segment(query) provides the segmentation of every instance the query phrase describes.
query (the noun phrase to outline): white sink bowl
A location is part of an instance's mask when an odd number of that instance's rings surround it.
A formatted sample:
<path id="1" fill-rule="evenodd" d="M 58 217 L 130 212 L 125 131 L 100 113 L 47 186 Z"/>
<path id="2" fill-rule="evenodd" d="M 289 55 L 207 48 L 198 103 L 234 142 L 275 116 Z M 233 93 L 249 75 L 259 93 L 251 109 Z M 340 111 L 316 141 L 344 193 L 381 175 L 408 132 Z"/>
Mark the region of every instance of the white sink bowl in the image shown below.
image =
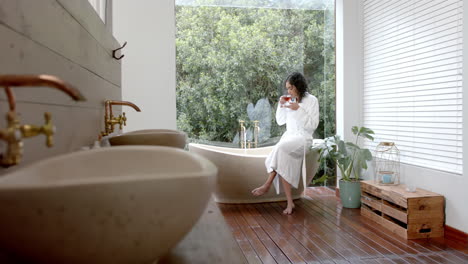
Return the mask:
<path id="1" fill-rule="evenodd" d="M 194 225 L 204 210 L 213 190 L 217 169 L 211 162 L 199 156 L 175 148 L 147 146 L 123 146 L 78 152 L 47 159 L 18 170 L 0 178 L 0 248 L 35 263 L 100 264 L 136 263 L 146 264 L 151 263 L 163 255 L 183 237 Z"/>
<path id="2" fill-rule="evenodd" d="M 109 138 L 109 141 L 112 146 L 127 145 L 153 145 L 174 147 L 184 149 L 186 144 L 187 137 L 185 133 L 180 131 L 167 129 L 148 129 L 144 130 L 133 131 Z"/>

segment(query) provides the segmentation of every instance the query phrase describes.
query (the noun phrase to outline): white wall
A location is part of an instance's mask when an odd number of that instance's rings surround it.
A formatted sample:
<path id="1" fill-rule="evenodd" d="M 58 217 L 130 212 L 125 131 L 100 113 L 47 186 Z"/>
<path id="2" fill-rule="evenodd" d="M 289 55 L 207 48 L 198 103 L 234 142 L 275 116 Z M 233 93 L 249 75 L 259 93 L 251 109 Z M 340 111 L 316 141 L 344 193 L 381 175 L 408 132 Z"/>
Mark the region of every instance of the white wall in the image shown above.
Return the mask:
<path id="1" fill-rule="evenodd" d="M 361 125 L 361 89 L 363 80 L 362 73 L 363 63 L 362 56 L 362 26 L 362 14 L 359 1 L 353 0 L 337 0 L 336 3 L 336 96 L 336 110 L 337 134 L 347 140 L 351 140 L 354 138 L 351 130 L 352 126 L 357 126 Z"/>
<path id="2" fill-rule="evenodd" d="M 337 124 L 337 132 L 348 138 L 350 131 L 350 126 L 361 123 L 361 111 L 362 63 L 362 0 L 337 0 Z M 416 183 L 417 187 L 429 190 L 444 195 L 446 200 L 446 224 L 468 234 L 468 177 L 464 175 L 457 175 L 410 165 L 401 164 L 402 182 L 411 181 Z M 464 146 L 463 171 L 468 172 L 468 148 L 466 143 L 468 139 L 468 95 L 465 94 L 463 100 L 463 134 Z M 468 6 L 464 5 L 464 12 L 464 61 L 468 63 Z M 468 93 L 468 70 L 463 69 L 464 86 L 463 91 Z M 339 107 L 342 102 L 343 108 Z M 342 18 L 338 17 L 342 14 Z M 351 100 L 355 102 L 347 102 Z"/>
<path id="3" fill-rule="evenodd" d="M 463 15 L 463 61 L 465 66 L 463 70 L 463 141 L 463 171 L 463 175 L 457 180 L 461 183 L 458 185 L 453 184 L 452 186 L 458 186 L 458 194 L 461 198 L 457 203 L 457 205 L 460 205 L 453 214 L 452 218 L 458 216 L 460 217 L 455 226 L 460 226 L 460 229 L 467 233 L 468 233 L 468 190 L 467 192 L 468 184 L 468 176 L 466 175 L 468 171 L 468 67 L 465 65 L 468 65 L 468 7 L 465 2 L 463 9 L 464 14 Z"/>
<path id="4" fill-rule="evenodd" d="M 143 1 L 119 0 L 113 2 L 113 28 L 114 36 L 122 43 L 129 42 L 122 52 L 125 56 L 122 60 L 122 100 L 133 102 L 141 108 L 142 112 L 137 114 L 133 109 L 123 108 L 128 118 L 127 125 L 123 130 L 128 131 L 149 128 L 163 128 L 176 129 L 176 112 L 175 89 L 176 85 L 175 74 L 175 5 L 174 0 Z"/>
<path id="5" fill-rule="evenodd" d="M 121 72 L 120 63 L 111 57 L 111 52 L 118 44 L 87 0 L 44 0 L 40 1 L 20 0 L 3 0 L 0 5 L 0 74 L 49 74 L 54 75 L 74 86 L 87 98 L 87 102 L 76 102 L 60 91 L 48 88 L 12 88 L 15 95 L 21 124 L 44 125 L 44 112 L 52 112 L 52 121 L 58 129 L 54 137 L 55 147 L 46 148 L 44 135 L 32 138 L 24 139 L 24 158 L 20 165 L 9 169 L 14 169 L 37 160 L 77 150 L 82 146 L 92 144 L 103 128 L 104 108 L 103 101 L 109 97 L 120 99 Z M 5 129 L 5 115 L 8 110 L 8 106 L 3 89 L 0 89 L 0 128 Z M 0 153 L 6 148 L 2 145 Z M 6 173 L 2 168 L 1 173 Z"/>

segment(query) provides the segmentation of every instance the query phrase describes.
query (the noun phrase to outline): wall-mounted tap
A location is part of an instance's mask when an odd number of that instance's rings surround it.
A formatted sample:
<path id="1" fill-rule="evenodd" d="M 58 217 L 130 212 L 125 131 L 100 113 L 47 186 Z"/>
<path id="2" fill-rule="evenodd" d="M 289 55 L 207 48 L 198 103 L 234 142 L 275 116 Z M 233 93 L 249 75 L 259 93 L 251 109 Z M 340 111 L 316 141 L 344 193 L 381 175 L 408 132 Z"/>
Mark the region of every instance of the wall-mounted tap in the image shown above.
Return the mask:
<path id="1" fill-rule="evenodd" d="M 21 132 L 20 125 L 15 112 L 9 111 L 7 114 L 7 129 L 0 129 L 0 139 L 7 143 L 6 150 L 1 154 L 0 159 L 0 165 L 3 167 L 7 167 L 20 163 L 23 153 L 23 145 Z"/>
<path id="2" fill-rule="evenodd" d="M 104 121 L 105 131 L 101 132 L 101 136 L 106 136 L 114 132 L 114 125 L 118 124 L 120 129 L 122 129 L 122 127 L 126 125 L 127 117 L 126 119 L 125 112 L 117 117 L 114 117 L 113 114 L 112 109 L 112 105 L 125 105 L 129 106 L 133 108 L 138 112 L 141 112 L 140 108 L 134 104 L 130 102 L 126 101 L 106 100 L 105 103 L 105 114 Z"/>
<path id="3" fill-rule="evenodd" d="M 45 112 L 45 125 L 41 126 L 27 125 L 22 125 L 21 126 L 16 114 L 16 104 L 13 92 L 10 87 L 37 87 L 41 86 L 55 88 L 60 90 L 67 94 L 76 101 L 84 101 L 85 99 L 78 90 L 54 76 L 48 75 L 0 75 L 0 86 L 4 87 L 9 103 L 9 111 L 7 114 L 7 129 L 0 129 L 0 140 L 4 140 L 7 144 L 6 151 L 0 156 L 0 166 L 7 167 L 18 164 L 21 160 L 23 152 L 23 145 L 22 138 L 26 138 L 36 136 L 43 133 L 46 137 L 46 145 L 50 148 L 53 144 L 53 139 L 52 137 L 55 132 L 55 128 L 52 123 L 50 113 Z"/>
<path id="4" fill-rule="evenodd" d="M 9 87 L 48 87 L 57 89 L 69 95 L 73 100 L 78 101 L 84 101 L 86 100 L 82 94 L 76 89 L 70 85 L 58 78 L 54 76 L 50 75 L 0 75 L 0 86 L 4 86 L 8 92 Z M 13 103 L 14 105 L 14 100 L 13 102 L 9 102 L 10 104 Z"/>
<path id="5" fill-rule="evenodd" d="M 52 117 L 50 113 L 45 111 L 44 115 L 45 121 L 45 125 L 41 126 L 27 125 L 21 125 L 20 128 L 22 135 L 23 138 L 27 138 L 36 136 L 40 134 L 44 134 L 46 137 L 46 144 L 49 148 L 53 146 L 53 136 L 55 133 L 56 128 L 55 127 L 52 123 Z"/>

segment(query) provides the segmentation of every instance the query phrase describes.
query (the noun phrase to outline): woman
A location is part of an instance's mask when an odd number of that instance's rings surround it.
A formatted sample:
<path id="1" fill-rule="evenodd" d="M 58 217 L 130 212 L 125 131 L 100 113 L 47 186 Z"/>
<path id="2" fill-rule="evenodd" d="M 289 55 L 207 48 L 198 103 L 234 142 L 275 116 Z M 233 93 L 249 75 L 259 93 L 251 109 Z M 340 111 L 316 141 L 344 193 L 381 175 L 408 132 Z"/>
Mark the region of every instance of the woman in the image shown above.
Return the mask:
<path id="1" fill-rule="evenodd" d="M 295 72 L 287 77 L 285 84 L 288 94 L 297 101 L 286 104 L 286 96 L 281 96 L 276 113 L 276 120 L 279 125 L 286 125 L 286 131 L 267 158 L 265 163 L 269 176 L 266 182 L 261 186 L 252 191 L 252 195 L 259 196 L 265 194 L 270 188 L 273 182 L 278 195 L 280 193 L 282 185 L 287 198 L 287 206 L 283 213 L 286 214 L 291 214 L 294 207 L 291 191 L 291 186 L 298 188 L 301 173 L 302 163 L 304 159 L 306 150 L 311 146 L 313 138 L 313 133 L 317 127 L 319 122 L 319 106 L 317 98 L 307 92 L 307 85 L 305 77 L 301 73 Z"/>

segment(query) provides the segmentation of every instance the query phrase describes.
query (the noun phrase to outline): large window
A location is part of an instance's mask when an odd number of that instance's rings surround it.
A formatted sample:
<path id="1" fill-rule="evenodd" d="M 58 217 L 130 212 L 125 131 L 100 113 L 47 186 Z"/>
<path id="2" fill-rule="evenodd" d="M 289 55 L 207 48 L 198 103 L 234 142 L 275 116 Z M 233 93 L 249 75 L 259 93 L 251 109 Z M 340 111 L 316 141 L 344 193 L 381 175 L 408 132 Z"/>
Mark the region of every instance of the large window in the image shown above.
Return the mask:
<path id="1" fill-rule="evenodd" d="M 376 131 L 376 142 L 385 141 L 395 142 L 400 149 L 401 161 L 410 164 L 456 173 L 462 173 L 462 18 L 463 0 L 443 0 L 421 1 L 412 0 L 400 1 L 389 1 L 367 0 L 364 3 L 364 91 L 363 95 L 364 109 L 364 125 Z M 370 143 L 371 148 L 376 147 Z"/>
<path id="2" fill-rule="evenodd" d="M 320 102 L 320 125 L 313 137 L 321 138 L 335 134 L 335 35 L 334 1 L 329 0 L 315 1 L 261 1 L 257 0 L 245 1 L 215 1 L 176 0 L 176 52 L 177 74 L 177 128 L 184 131 L 189 135 L 190 141 L 201 141 L 205 143 L 237 147 L 239 140 L 238 136 L 239 120 L 245 120 L 247 125 L 247 140 L 252 139 L 253 120 L 258 120 L 260 124 L 259 146 L 275 144 L 284 131 L 285 127 L 278 127 L 274 118 L 279 96 L 285 93 L 283 81 L 290 72 L 296 71 L 303 72 L 309 82 L 309 92 L 317 96 Z"/>

